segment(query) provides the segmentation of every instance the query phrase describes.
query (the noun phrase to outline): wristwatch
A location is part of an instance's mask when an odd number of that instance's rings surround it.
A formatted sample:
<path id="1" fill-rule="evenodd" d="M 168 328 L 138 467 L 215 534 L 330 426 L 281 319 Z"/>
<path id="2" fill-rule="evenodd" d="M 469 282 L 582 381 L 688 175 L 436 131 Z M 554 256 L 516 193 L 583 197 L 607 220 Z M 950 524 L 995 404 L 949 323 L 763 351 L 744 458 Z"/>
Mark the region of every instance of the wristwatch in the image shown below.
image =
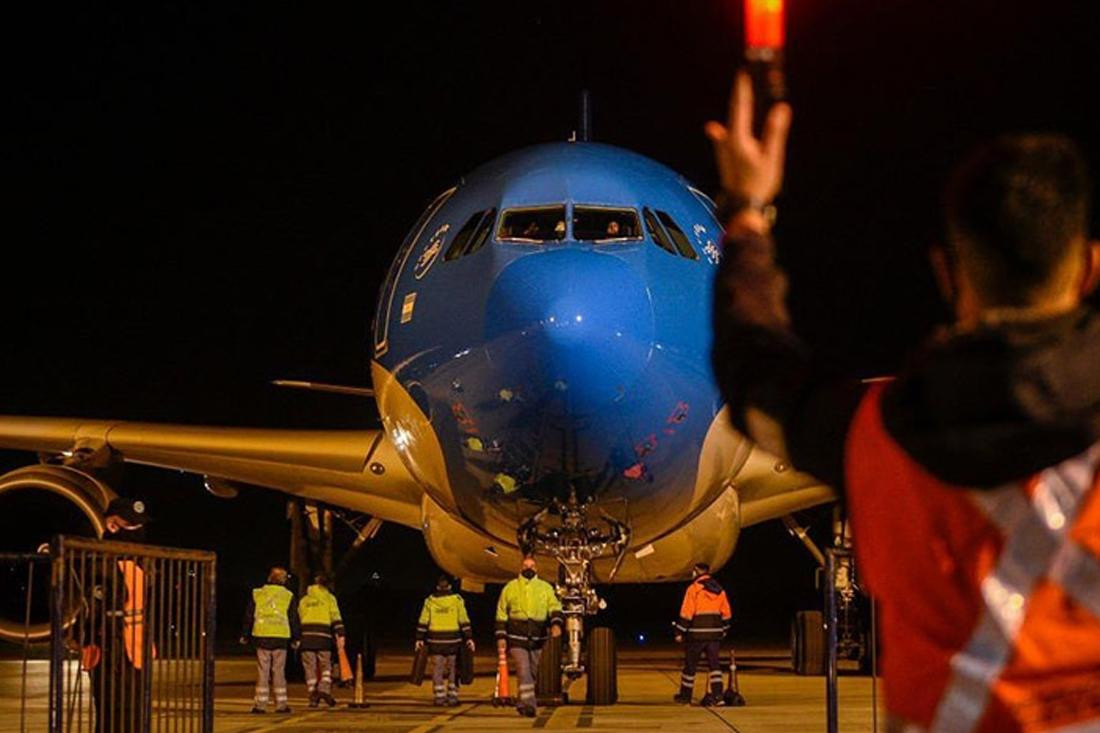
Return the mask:
<path id="1" fill-rule="evenodd" d="M 765 221 L 770 229 L 774 226 L 777 216 L 777 208 L 773 203 L 762 199 L 730 195 L 723 191 L 715 197 L 716 207 L 715 215 L 724 227 L 732 217 L 746 210 L 756 211 Z"/>

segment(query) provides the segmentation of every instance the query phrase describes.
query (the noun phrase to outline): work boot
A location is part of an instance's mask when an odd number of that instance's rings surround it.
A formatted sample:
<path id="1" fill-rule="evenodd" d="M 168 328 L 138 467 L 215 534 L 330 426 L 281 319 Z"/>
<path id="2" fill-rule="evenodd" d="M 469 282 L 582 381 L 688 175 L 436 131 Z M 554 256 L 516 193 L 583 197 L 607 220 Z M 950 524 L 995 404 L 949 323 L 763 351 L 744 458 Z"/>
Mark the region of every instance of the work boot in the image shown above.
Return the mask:
<path id="1" fill-rule="evenodd" d="M 447 702 L 445 698 L 433 698 L 433 706 L 446 706 Z"/>
<path id="2" fill-rule="evenodd" d="M 276 708 L 275 713 L 280 714 L 288 714 L 292 713 L 292 709 L 287 705 L 283 705 L 283 706 Z"/>
<path id="3" fill-rule="evenodd" d="M 460 705 L 460 700 L 456 697 L 448 697 L 446 701 L 446 705 L 450 707 L 454 707 Z"/>
<path id="4" fill-rule="evenodd" d="M 336 706 L 336 702 L 334 698 L 331 694 L 327 693 L 321 693 L 319 698 L 323 701 L 331 708 Z"/>
<path id="5" fill-rule="evenodd" d="M 266 714 L 267 712 L 265 708 L 259 706 L 255 706 L 249 711 L 253 714 Z"/>
<path id="6" fill-rule="evenodd" d="M 692 700 L 692 696 L 690 692 L 685 692 L 682 690 L 672 697 L 675 703 L 682 704 L 690 704 Z"/>
<path id="7" fill-rule="evenodd" d="M 318 708 L 320 699 L 319 693 L 315 691 L 310 693 L 308 706 L 311 708 Z"/>
<path id="8" fill-rule="evenodd" d="M 724 702 L 721 696 L 717 696 L 712 693 L 708 693 L 700 700 L 700 705 L 704 707 L 712 707 L 724 706 Z"/>

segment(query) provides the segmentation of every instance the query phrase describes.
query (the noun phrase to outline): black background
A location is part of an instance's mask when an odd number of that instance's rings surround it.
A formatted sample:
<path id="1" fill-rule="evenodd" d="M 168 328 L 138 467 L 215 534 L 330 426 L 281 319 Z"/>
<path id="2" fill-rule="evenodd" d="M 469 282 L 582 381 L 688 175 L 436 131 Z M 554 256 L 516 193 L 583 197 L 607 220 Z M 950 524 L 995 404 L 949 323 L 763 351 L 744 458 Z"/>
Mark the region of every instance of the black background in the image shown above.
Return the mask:
<path id="1" fill-rule="evenodd" d="M 127 8 L 22 3 L 4 11 L 5 173 L 0 412 L 215 424 L 302 427 L 375 427 L 378 418 L 370 401 L 277 391 L 266 383 L 277 376 L 364 385 L 368 377 L 370 320 L 378 287 L 400 239 L 427 202 L 459 176 L 496 155 L 531 143 L 565 139 L 577 125 L 577 93 L 585 87 L 593 94 L 595 138 L 650 155 L 711 191 L 717 183 L 702 123 L 721 114 L 740 49 L 739 2 L 480 2 L 372 4 L 147 2 Z M 1057 0 L 789 0 L 788 71 L 795 118 L 777 236 L 792 282 L 791 302 L 799 330 L 810 342 L 861 375 L 888 372 L 943 314 L 924 260 L 925 247 L 939 237 L 938 190 L 951 162 L 978 140 L 1006 130 L 1063 130 L 1079 139 L 1096 171 L 1100 147 L 1096 122 L 1100 18 L 1092 3 Z M 247 492 L 233 503 L 210 498 L 195 477 L 130 467 L 119 489 L 146 496 L 159 518 L 152 540 L 219 551 L 224 629 L 232 636 L 243 596 L 271 562 L 286 560 L 285 500 L 272 492 Z M 813 603 L 812 562 L 775 522 L 746 530 L 738 553 L 721 577 L 732 590 L 742 634 L 779 636 L 792 610 Z M 435 571 L 416 532 L 387 525 L 358 570 L 382 575 L 375 602 L 395 615 L 394 635 L 408 637 L 414 598 L 427 590 Z M 664 634 L 678 604 L 679 588 L 611 590 L 611 620 L 626 631 Z M 6 468 L 27 462 L 27 455 L 4 454 Z"/>

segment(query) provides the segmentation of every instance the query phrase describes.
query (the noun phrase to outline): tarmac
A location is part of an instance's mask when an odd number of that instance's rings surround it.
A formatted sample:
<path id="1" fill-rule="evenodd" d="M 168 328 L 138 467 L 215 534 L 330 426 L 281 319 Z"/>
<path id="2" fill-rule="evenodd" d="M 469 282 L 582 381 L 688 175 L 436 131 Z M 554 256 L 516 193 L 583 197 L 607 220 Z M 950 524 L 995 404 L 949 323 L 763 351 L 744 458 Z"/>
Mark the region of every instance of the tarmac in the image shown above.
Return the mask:
<path id="1" fill-rule="evenodd" d="M 778 650 L 754 650 L 739 657 L 739 685 L 748 705 L 735 708 L 705 708 L 698 705 L 705 683 L 705 672 L 699 673 L 694 703 L 689 707 L 673 703 L 672 696 L 678 690 L 680 661 L 675 648 L 631 649 L 619 653 L 619 703 L 609 706 L 586 706 L 583 677 L 568 688 L 569 704 L 541 707 L 535 719 L 520 718 L 513 708 L 495 707 L 491 704 L 496 658 L 479 652 L 474 683 L 461 689 L 462 705 L 450 709 L 432 706 L 430 677 L 419 688 L 408 683 L 411 654 L 387 653 L 379 657 L 376 677 L 364 684 L 368 709 L 350 710 L 351 689 L 336 689 L 339 705 L 334 708 L 308 709 L 303 684 L 290 684 L 291 715 L 251 714 L 255 661 L 246 657 L 225 658 L 216 663 L 215 731 L 227 733 L 316 733 L 330 731 L 368 731 L 380 733 L 434 733 L 438 731 L 510 731 L 531 729 L 613 731 L 719 731 L 797 733 L 826 730 L 825 678 L 791 673 L 789 658 Z M 21 662 L 0 660 L 0 733 L 47 730 L 47 662 L 28 662 L 25 728 L 21 726 L 22 690 Z M 873 731 L 871 677 L 842 675 L 839 686 L 839 730 L 848 733 Z M 163 716 L 152 731 L 177 729 Z M 884 730 L 884 716 L 879 710 L 877 727 Z"/>

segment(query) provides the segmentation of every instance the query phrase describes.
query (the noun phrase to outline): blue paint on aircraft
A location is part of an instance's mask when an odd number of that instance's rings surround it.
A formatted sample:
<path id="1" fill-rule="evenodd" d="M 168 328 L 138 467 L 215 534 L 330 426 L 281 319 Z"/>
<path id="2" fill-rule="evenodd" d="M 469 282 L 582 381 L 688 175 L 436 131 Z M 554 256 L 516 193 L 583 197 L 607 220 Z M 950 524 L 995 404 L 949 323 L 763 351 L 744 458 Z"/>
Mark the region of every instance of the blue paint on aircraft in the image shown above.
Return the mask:
<path id="1" fill-rule="evenodd" d="M 627 513 L 678 511 L 691 499 L 703 439 L 721 405 L 709 364 L 711 290 L 721 233 L 708 201 L 681 176 L 646 157 L 601 143 L 545 144 L 514 152 L 477 169 L 430 206 L 401 246 L 381 293 L 375 328 L 376 359 L 395 376 L 428 416 L 443 448 L 447 471 L 462 515 L 481 527 L 494 510 L 515 521 L 551 496 L 564 497 L 572 486 L 580 498 L 628 505 Z M 585 242 L 586 215 L 599 222 L 606 211 L 629 225 L 624 236 Z M 532 207 L 542 219 L 536 242 L 505 225 L 526 226 Z"/>

